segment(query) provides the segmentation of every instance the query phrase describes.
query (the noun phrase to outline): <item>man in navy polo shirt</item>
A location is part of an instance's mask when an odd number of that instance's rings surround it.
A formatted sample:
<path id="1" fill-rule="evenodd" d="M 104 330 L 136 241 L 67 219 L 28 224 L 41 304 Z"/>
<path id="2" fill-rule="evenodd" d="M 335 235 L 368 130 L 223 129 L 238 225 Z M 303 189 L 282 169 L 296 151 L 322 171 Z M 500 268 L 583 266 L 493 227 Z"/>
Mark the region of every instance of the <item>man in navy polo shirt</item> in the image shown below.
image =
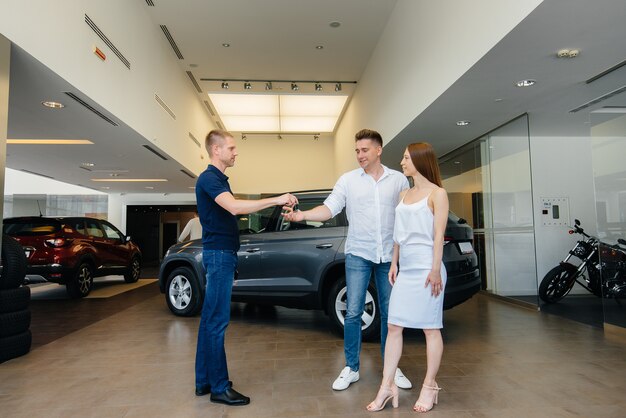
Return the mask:
<path id="1" fill-rule="evenodd" d="M 247 405 L 251 399 L 235 391 L 229 381 L 224 344 L 224 335 L 229 322 L 231 293 L 237 262 L 237 252 L 239 248 L 239 233 L 236 215 L 252 213 L 276 205 L 294 206 L 297 202 L 295 196 L 289 194 L 258 200 L 243 200 L 234 198 L 224 171 L 234 165 L 237 154 L 234 138 L 229 132 L 221 130 L 213 130 L 206 136 L 205 145 L 212 162 L 199 177 L 196 186 L 197 207 L 202 226 L 203 262 L 206 273 L 206 289 L 198 336 L 196 359 L 196 395 L 200 396 L 209 393 L 211 402 L 222 403 L 228 405 Z"/>

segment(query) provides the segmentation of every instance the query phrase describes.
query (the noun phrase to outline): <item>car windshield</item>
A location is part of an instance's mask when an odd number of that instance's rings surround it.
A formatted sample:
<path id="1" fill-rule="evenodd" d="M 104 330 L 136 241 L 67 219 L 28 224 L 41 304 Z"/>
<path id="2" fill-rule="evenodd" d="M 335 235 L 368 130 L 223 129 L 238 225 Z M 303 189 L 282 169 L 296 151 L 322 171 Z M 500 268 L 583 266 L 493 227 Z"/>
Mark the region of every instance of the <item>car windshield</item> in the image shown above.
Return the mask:
<path id="1" fill-rule="evenodd" d="M 60 223 L 57 220 L 41 218 L 42 219 L 25 219 L 5 220 L 3 230 L 4 233 L 10 236 L 38 236 L 51 234 L 59 231 L 61 227 Z"/>

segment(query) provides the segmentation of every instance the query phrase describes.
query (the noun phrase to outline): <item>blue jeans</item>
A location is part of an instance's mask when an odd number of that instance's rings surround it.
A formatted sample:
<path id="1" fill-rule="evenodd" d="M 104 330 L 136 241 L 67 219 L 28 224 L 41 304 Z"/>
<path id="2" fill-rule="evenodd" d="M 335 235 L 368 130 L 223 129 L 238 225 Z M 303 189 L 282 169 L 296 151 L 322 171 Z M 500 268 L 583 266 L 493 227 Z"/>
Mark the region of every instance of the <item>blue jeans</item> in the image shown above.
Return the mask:
<path id="1" fill-rule="evenodd" d="M 389 300 L 392 288 L 388 280 L 388 274 L 390 267 L 390 263 L 375 263 L 351 254 L 346 254 L 345 268 L 346 272 L 347 300 L 347 310 L 344 322 L 344 350 L 347 364 L 354 372 L 359 370 L 359 359 L 361 347 L 361 318 L 364 310 L 366 293 L 373 271 L 375 278 L 375 284 L 377 289 L 381 334 L 381 350 L 383 357 L 387 333 L 387 324 Z"/>
<path id="2" fill-rule="evenodd" d="M 203 263 L 206 273 L 206 288 L 198 334 L 195 369 L 196 377 L 196 387 L 211 386 L 211 392 L 215 394 L 223 393 L 228 387 L 228 374 L 224 342 L 225 333 L 230 317 L 230 307 L 232 288 L 237 262 L 237 252 L 227 250 L 203 250 Z"/>

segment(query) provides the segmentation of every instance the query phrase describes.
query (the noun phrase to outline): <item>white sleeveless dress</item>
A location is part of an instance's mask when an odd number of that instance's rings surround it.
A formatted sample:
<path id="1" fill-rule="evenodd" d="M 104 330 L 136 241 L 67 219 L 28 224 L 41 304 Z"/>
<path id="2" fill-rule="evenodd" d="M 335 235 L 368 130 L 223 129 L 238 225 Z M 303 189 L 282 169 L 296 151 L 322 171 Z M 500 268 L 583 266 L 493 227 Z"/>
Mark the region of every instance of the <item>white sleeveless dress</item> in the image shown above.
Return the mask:
<path id="1" fill-rule="evenodd" d="M 408 328 L 427 329 L 438 329 L 443 328 L 442 319 L 444 294 L 443 289 L 437 297 L 432 296 L 431 286 L 424 287 L 428 275 L 432 269 L 434 232 L 434 216 L 427 204 L 428 196 L 423 199 L 412 204 L 405 204 L 403 198 L 396 208 L 394 232 L 394 240 L 399 246 L 399 272 L 391 293 L 388 311 L 388 323 Z M 441 276 L 444 289 L 447 279 L 447 274 L 442 261 L 441 268 Z"/>

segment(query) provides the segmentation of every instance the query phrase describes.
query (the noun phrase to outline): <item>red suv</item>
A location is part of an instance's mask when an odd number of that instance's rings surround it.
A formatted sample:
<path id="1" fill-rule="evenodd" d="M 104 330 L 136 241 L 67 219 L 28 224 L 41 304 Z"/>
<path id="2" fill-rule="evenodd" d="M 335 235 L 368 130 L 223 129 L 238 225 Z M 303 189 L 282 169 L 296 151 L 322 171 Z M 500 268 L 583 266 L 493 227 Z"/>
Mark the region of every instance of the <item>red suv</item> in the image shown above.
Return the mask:
<path id="1" fill-rule="evenodd" d="M 87 296 L 92 288 L 94 277 L 117 274 L 122 274 L 128 283 L 136 282 L 139 278 L 141 265 L 141 253 L 137 245 L 107 221 L 85 217 L 18 217 L 4 219 L 4 233 L 15 238 L 23 246 L 28 262 L 26 274 L 40 276 L 47 281 L 65 284 L 70 297 L 77 298 Z"/>

